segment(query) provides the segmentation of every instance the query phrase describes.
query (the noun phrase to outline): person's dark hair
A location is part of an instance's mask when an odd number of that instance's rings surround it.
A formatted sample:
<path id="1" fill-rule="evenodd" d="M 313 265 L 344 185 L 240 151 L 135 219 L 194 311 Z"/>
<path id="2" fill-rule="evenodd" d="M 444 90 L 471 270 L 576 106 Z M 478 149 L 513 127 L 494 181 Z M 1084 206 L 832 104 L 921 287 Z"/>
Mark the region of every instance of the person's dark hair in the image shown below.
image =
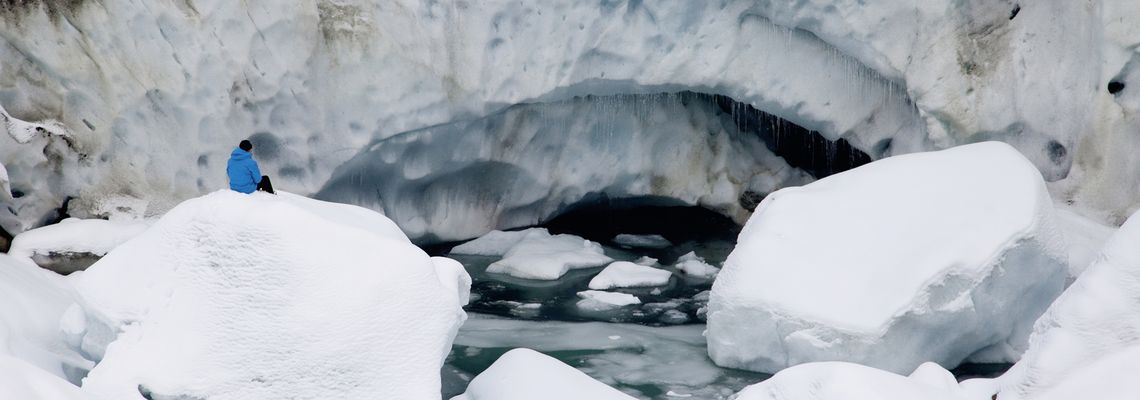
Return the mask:
<path id="1" fill-rule="evenodd" d="M 239 147 L 243 150 L 248 152 L 252 150 L 253 146 L 251 142 L 248 140 L 242 140 L 239 145 Z"/>

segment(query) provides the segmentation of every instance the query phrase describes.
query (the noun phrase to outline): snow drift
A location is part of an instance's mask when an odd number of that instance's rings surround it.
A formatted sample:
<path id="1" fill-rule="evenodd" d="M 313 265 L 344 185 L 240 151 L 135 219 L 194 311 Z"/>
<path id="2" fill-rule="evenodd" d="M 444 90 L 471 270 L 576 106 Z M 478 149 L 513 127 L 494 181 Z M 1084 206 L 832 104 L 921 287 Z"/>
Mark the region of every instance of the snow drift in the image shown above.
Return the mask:
<path id="1" fill-rule="evenodd" d="M 461 309 L 471 281 L 457 263 L 429 258 L 383 216 L 359 207 L 325 203 L 283 193 L 276 196 L 261 193 L 246 195 L 226 190 L 184 202 L 157 221 L 150 230 L 119 247 L 82 274 L 76 283 L 83 318 L 64 324 L 88 356 L 100 361 L 84 382 L 83 389 L 95 397 L 108 399 L 177 398 L 245 399 L 252 398 L 366 398 L 378 396 L 414 399 L 439 398 L 440 368 L 465 313 Z"/>
<path id="2" fill-rule="evenodd" d="M 1108 393 L 1135 393 L 1135 366 L 1140 363 L 1140 281 L 1140 213 L 1133 215 L 1107 243 L 1096 262 L 1075 281 L 1049 308 L 1035 325 L 1029 348 L 1020 361 L 999 380 L 1002 387 L 998 397 L 1004 400 L 1041 399 L 1061 399 L 1060 393 L 1084 392 L 1080 397 L 1097 398 L 1115 398 Z M 1132 374 L 1126 379 L 1113 369 L 1125 366 L 1118 371 L 1128 371 Z"/>
<path id="3" fill-rule="evenodd" d="M 976 352 L 992 360 L 1011 360 L 1024 349 L 1031 325 L 1060 292 L 1067 276 L 1067 250 L 1054 220 L 1052 203 L 1039 172 L 1010 146 L 991 141 L 937 152 L 893 157 L 801 187 L 780 190 L 764 200 L 746 226 L 712 289 L 708 315 L 709 354 L 719 365 L 768 372 L 811 361 L 849 361 L 898 373 L 907 373 L 926 360 L 952 367 Z"/>
<path id="4" fill-rule="evenodd" d="M 0 253 L 0 358 L 14 357 L 56 377 L 75 380 L 92 364 L 66 345 L 64 336 L 59 332 L 60 320 L 73 300 L 74 290 L 61 276 L 39 268 L 29 260 Z M 24 365 L 5 361 L 3 367 L 10 371 L 25 370 Z M 0 395 L 6 389 L 0 384 Z"/>

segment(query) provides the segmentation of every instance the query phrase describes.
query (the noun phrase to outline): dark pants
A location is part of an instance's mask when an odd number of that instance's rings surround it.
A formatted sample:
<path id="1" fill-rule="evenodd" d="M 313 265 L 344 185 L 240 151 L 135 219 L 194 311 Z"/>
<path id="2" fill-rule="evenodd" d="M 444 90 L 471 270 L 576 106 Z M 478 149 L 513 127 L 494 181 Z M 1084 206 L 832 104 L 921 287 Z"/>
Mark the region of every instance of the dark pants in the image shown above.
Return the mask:
<path id="1" fill-rule="evenodd" d="M 275 193 L 270 180 L 269 176 L 262 176 L 261 180 L 257 186 L 257 190 L 266 192 L 271 194 Z"/>

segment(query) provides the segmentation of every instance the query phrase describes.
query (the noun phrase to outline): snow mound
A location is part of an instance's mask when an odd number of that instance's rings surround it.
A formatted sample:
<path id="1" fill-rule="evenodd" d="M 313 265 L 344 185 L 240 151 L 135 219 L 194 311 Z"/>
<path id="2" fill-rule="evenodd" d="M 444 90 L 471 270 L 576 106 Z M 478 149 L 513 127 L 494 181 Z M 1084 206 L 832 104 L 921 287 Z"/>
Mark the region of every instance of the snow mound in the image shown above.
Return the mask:
<path id="1" fill-rule="evenodd" d="M 604 290 L 616 288 L 658 286 L 667 285 L 672 276 L 671 272 L 630 262 L 620 261 L 610 264 L 589 282 L 588 287 L 595 290 Z"/>
<path id="2" fill-rule="evenodd" d="M 465 314 L 461 308 L 470 278 L 453 263 L 430 258 L 381 215 L 357 207 L 325 203 L 293 195 L 243 194 L 225 190 L 179 204 L 144 233 L 113 251 L 77 278 L 78 302 L 86 321 L 65 323 L 67 330 L 81 334 L 83 351 L 100 361 L 84 382 L 83 390 L 101 399 L 181 398 L 242 399 L 251 398 L 369 398 L 381 393 L 388 397 L 416 399 L 439 398 L 440 368 Z"/>
<path id="3" fill-rule="evenodd" d="M 738 394 L 735 400 L 911 400 L 915 399 L 932 400 L 965 400 L 964 395 L 957 390 L 953 375 L 934 364 L 925 364 L 908 377 L 856 364 L 841 362 L 819 362 L 794 366 L 778 373 L 766 381 L 747 387 Z"/>
<path id="4" fill-rule="evenodd" d="M 53 400 L 84 400 L 89 398 L 78 387 L 56 376 L 50 374 L 22 360 L 8 356 L 0 355 L 0 398 L 4 399 Z"/>
<path id="5" fill-rule="evenodd" d="M 1065 378 L 1054 386 L 1031 398 L 1035 400 L 1106 399 L 1111 400 L 1120 400 L 1135 399 L 1140 391 L 1140 380 L 1136 379 L 1137 367 L 1140 363 L 1140 346 L 1134 346 L 1115 353 L 1111 353 L 1089 365 L 1081 367 L 1074 372 L 1070 372 Z"/>
<path id="6" fill-rule="evenodd" d="M 1097 365 L 1119 364 L 1122 360 L 1104 361 L 1113 355 L 1140 346 L 1140 245 L 1140 213 L 1136 213 L 1128 220 L 1107 243 L 1096 262 L 1075 281 L 1049 308 L 1035 325 L 1029 348 L 1018 363 L 1000 378 L 1002 388 L 998 396 L 1003 400 L 1034 399 L 1055 387 L 1070 386 L 1085 382 L 1090 393 L 1098 387 L 1095 379 L 1067 383 L 1078 375 L 1097 375 L 1093 371 L 1110 371 Z M 1129 351 L 1132 355 L 1132 377 L 1140 358 L 1135 351 Z M 1126 379 L 1113 385 L 1124 385 L 1135 379 Z M 1078 398 L 1106 398 L 1090 395 Z M 1109 375 L 1102 375 L 1099 379 L 1106 379 Z"/>
<path id="7" fill-rule="evenodd" d="M 548 356 L 529 349 L 520 348 L 509 351 L 502 356 L 486 370 L 473 379 L 464 394 L 452 398 L 451 400 L 579 400 L 583 399 L 598 400 L 630 400 L 634 398 L 593 379 L 576 369 Z"/>
<path id="8" fill-rule="evenodd" d="M 1061 291 L 1066 278 L 1067 249 L 1054 220 L 1052 203 L 1039 172 L 1012 147 L 992 141 L 935 152 L 893 157 L 801 187 L 781 190 L 766 197 L 745 227 L 712 290 L 708 313 L 709 353 L 719 365 L 768 372 L 811 361 L 849 361 L 898 373 L 910 371 L 926 360 L 951 367 L 984 348 L 987 359 L 1013 359 L 1025 345 L 1032 323 Z"/>
<path id="9" fill-rule="evenodd" d="M 68 378 L 69 373 L 90 368 L 92 364 L 67 346 L 59 330 L 59 321 L 73 300 L 73 290 L 63 277 L 40 268 L 29 261 L 0 253 L 0 356 L 11 356 L 21 359 L 42 370 L 62 378 Z M 0 394 L 5 387 L 0 384 Z M 0 396 L 0 398 L 22 398 Z"/>
<path id="10" fill-rule="evenodd" d="M 689 252 L 678 259 L 674 267 L 686 274 L 686 275 L 701 278 L 715 278 L 720 271 L 720 269 L 709 264 L 702 258 L 696 255 L 695 252 Z"/>
<path id="11" fill-rule="evenodd" d="M 588 311 L 606 311 L 630 305 L 642 304 L 640 300 L 637 296 L 625 293 L 611 292 L 593 290 L 582 291 L 577 294 L 582 299 L 577 304 L 577 308 Z"/>
<path id="12" fill-rule="evenodd" d="M 516 233 L 502 232 L 483 242 L 473 241 L 474 245 L 467 248 L 458 248 L 459 254 L 474 254 L 465 252 L 477 252 L 475 254 L 491 255 L 505 249 L 504 258 L 488 266 L 486 272 L 504 274 L 519 278 L 539 280 L 556 280 L 570 270 L 602 266 L 614 260 L 606 256 L 600 244 L 572 235 L 563 234 L 551 235 L 547 230 L 539 228 Z"/>

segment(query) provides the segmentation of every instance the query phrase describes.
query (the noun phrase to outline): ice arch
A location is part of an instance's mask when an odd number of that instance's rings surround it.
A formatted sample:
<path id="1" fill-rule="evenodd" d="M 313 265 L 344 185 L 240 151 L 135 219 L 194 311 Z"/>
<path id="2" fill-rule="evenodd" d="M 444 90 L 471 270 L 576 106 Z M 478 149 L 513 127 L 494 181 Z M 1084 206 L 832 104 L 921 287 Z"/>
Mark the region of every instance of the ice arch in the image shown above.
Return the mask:
<path id="1" fill-rule="evenodd" d="M 998 0 L 962 11 L 949 0 L 918 6 L 893 1 L 866 8 L 844 0 L 838 7 L 745 0 L 706 2 L 629 0 L 516 2 L 312 0 L 288 4 L 202 0 L 139 3 L 128 0 L 29 3 L 7 12 L 0 24 L 0 102 L 16 120 L 58 122 L 59 128 L 24 137 L 0 135 L 0 160 L 11 172 L 13 189 L 29 194 L 12 202 L 22 224 L 29 225 L 71 195 L 74 215 L 114 212 L 158 213 L 180 199 L 224 186 L 223 162 L 233 142 L 255 134 L 278 150 L 264 169 L 282 178 L 279 185 L 301 192 L 314 192 L 327 184 L 334 171 L 372 143 L 431 126 L 479 120 L 516 104 L 560 102 L 586 95 L 602 96 L 693 91 L 724 95 L 835 139 L 843 138 L 874 157 L 951 145 L 984 137 L 1024 142 L 1023 152 L 1038 154 L 1049 139 L 1066 148 L 1073 142 L 1021 120 L 1028 112 L 993 112 L 966 107 L 956 95 L 970 85 L 976 96 L 1001 102 L 1012 90 L 1017 98 L 1055 93 L 1054 88 L 1016 79 L 1043 68 L 1037 54 L 1067 49 L 1076 39 L 1035 38 L 1036 32 L 1069 3 L 1058 0 L 1022 10 L 1014 27 L 1006 20 L 983 19 L 980 26 L 961 26 L 968 17 L 1001 7 Z M 959 72 L 953 41 L 977 31 L 986 46 L 966 48 L 976 69 Z M 1070 161 L 1031 156 L 1045 171 L 1067 171 Z M 1010 80 L 1019 82 L 989 91 L 982 82 Z M 1010 62 L 1029 59 L 1032 71 L 1011 70 Z M 702 188 L 681 189 L 680 198 L 697 198 Z M 1020 51 L 1013 43 L 1024 38 L 1035 51 Z M 1050 68 L 1067 78 L 1075 67 Z M 1063 104 L 1084 104 L 1079 96 Z M 878 31 L 893 26 L 906 27 L 899 31 Z M 939 8 L 955 11 L 949 19 Z"/>

